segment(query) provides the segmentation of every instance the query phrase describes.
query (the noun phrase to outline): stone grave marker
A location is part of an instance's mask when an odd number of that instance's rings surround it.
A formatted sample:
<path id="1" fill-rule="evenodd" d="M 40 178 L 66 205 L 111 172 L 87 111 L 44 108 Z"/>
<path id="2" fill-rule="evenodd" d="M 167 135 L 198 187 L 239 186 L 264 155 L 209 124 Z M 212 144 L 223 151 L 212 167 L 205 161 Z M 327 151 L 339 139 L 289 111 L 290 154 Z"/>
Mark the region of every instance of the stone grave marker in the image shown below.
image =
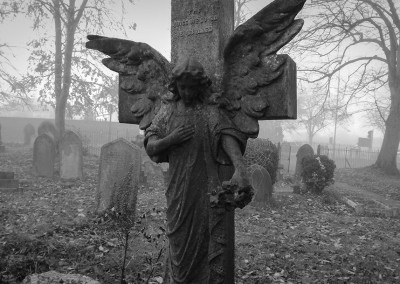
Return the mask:
<path id="1" fill-rule="evenodd" d="M 267 205 L 272 201 L 272 197 L 273 187 L 271 178 L 267 170 L 263 167 L 257 164 L 254 164 L 249 167 L 249 173 L 250 181 L 254 189 L 255 193 L 252 202 L 257 206 L 263 206 Z"/>
<path id="2" fill-rule="evenodd" d="M 304 144 L 299 148 L 297 153 L 296 156 L 296 157 L 295 177 L 299 179 L 301 174 L 302 168 L 302 164 L 301 164 L 304 157 L 312 155 L 314 155 L 314 151 L 312 147 L 308 144 Z"/>
<path id="3" fill-rule="evenodd" d="M 0 171 L 0 192 L 3 191 L 14 190 L 19 188 L 19 181 L 14 178 L 14 172 L 8 172 Z"/>
<path id="4" fill-rule="evenodd" d="M 101 150 L 96 199 L 96 211 L 100 213 L 115 206 L 114 201 L 119 198 L 118 196 L 124 195 L 127 200 L 124 200 L 130 204 L 136 204 L 136 198 L 139 185 L 139 180 L 141 164 L 141 151 L 139 147 L 122 138 L 120 138 L 102 146 Z M 120 188 L 124 181 L 131 174 L 130 186 L 126 188 Z"/>
<path id="5" fill-rule="evenodd" d="M 31 145 L 31 141 L 33 136 L 35 133 L 35 129 L 33 125 L 29 123 L 24 127 L 23 131 L 24 137 L 24 145 Z"/>
<path id="6" fill-rule="evenodd" d="M 83 155 L 82 148 L 83 150 L 82 142 L 79 136 L 74 132 L 70 130 L 66 130 L 61 141 L 60 149 L 61 153 L 60 170 L 60 178 L 67 180 L 81 179 L 83 175 Z"/>
<path id="7" fill-rule="evenodd" d="M 56 152 L 56 146 L 53 137 L 52 137 L 46 133 L 40 135 L 35 139 L 33 149 L 33 174 L 36 176 L 53 177 L 54 173 L 54 168 Z"/>
<path id="8" fill-rule="evenodd" d="M 58 144 L 57 137 L 57 131 L 55 126 L 53 122 L 49 120 L 43 120 L 38 127 L 37 131 L 38 135 L 44 134 L 45 133 L 52 137 L 56 145 Z M 58 151 L 58 150 L 56 146 L 56 151 Z"/>

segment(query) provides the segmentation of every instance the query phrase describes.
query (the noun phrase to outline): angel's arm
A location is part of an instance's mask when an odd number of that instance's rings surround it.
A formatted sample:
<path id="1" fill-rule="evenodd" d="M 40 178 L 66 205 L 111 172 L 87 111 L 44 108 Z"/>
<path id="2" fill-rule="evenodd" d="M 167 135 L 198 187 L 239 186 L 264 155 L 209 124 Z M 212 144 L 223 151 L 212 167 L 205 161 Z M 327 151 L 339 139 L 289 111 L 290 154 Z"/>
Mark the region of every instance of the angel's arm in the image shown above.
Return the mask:
<path id="1" fill-rule="evenodd" d="M 181 125 L 172 131 L 170 134 L 163 138 L 159 138 L 155 135 L 149 137 L 147 143 L 146 147 L 146 151 L 149 156 L 156 156 L 162 154 L 172 146 L 182 143 L 192 138 L 194 134 L 194 127 L 191 125 Z"/>
<path id="2" fill-rule="evenodd" d="M 249 184 L 246 167 L 242 154 L 239 143 L 233 136 L 224 134 L 222 137 L 222 145 L 223 149 L 230 159 L 235 169 L 234 174 L 232 178 L 233 181 L 238 183 L 239 187 L 247 187 Z"/>

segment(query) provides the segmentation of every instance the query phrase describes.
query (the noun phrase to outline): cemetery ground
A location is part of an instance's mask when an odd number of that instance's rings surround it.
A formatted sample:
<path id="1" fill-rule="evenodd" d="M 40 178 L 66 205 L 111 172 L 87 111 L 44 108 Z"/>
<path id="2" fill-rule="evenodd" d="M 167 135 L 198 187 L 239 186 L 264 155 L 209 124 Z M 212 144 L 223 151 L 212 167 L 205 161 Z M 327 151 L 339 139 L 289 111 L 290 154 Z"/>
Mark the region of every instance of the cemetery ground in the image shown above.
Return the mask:
<path id="1" fill-rule="evenodd" d="M 266 208 L 247 207 L 236 211 L 236 283 L 400 283 L 400 219 L 358 214 L 351 208 L 340 202 L 334 186 L 319 196 L 291 193 L 291 177 L 285 177 L 275 186 L 274 203 Z M 84 179 L 75 183 L 63 182 L 58 179 L 36 178 L 31 175 L 32 159 L 32 149 L 14 145 L 7 145 L 7 153 L 0 155 L 0 170 L 15 172 L 16 178 L 20 180 L 20 190 L 0 192 L 0 283 L 20 283 L 26 275 L 51 270 L 66 273 L 77 273 L 86 275 L 105 283 L 121 283 L 119 279 L 125 240 L 108 217 L 94 215 L 96 188 L 99 158 L 95 156 L 84 156 Z M 126 274 L 128 283 L 161 283 L 165 240 L 164 219 L 165 204 L 164 187 L 161 179 L 153 177 L 149 186 L 140 186 L 136 218 L 137 222 L 129 240 Z M 365 190 L 400 202 L 400 179 L 386 176 L 369 168 L 357 169 L 342 169 L 337 171 L 336 183 L 348 185 L 361 191 Z M 371 201 L 361 199 L 365 206 Z"/>

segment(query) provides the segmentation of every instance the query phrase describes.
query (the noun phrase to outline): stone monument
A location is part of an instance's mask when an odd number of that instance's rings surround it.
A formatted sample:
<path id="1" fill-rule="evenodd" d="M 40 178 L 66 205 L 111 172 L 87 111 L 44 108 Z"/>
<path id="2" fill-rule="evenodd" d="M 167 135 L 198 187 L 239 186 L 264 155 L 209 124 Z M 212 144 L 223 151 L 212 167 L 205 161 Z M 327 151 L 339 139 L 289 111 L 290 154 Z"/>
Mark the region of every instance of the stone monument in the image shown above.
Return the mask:
<path id="1" fill-rule="evenodd" d="M 254 197 L 252 201 L 256 206 L 264 206 L 270 204 L 272 200 L 273 186 L 270 174 L 265 168 L 257 164 L 254 164 L 249 167 L 249 174 L 251 185 L 253 186 L 255 193 Z"/>
<path id="2" fill-rule="evenodd" d="M 45 133 L 40 135 L 35 139 L 33 149 L 33 174 L 36 176 L 49 177 L 53 177 L 54 173 L 54 168 L 56 152 L 56 146 L 53 137 Z"/>
<path id="3" fill-rule="evenodd" d="M 252 192 L 243 158 L 247 138 L 256 138 L 259 130 L 258 120 L 296 119 L 296 64 L 286 55 L 276 55 L 277 51 L 291 40 L 301 29 L 304 21 L 293 19 L 303 7 L 305 0 L 276 0 L 259 12 L 233 32 L 234 0 L 194 0 L 190 1 L 172 0 L 172 63 L 168 62 L 160 53 L 144 43 L 92 35 L 88 36 L 87 47 L 101 51 L 110 57 L 103 60 L 103 64 L 119 74 L 119 122 L 138 124 L 145 133 L 145 149 L 154 162 L 169 162 L 169 184 L 167 190 L 167 234 L 169 242 L 164 283 L 234 283 L 234 208 L 242 208 L 251 201 Z"/>
<path id="4" fill-rule="evenodd" d="M 314 151 L 312 147 L 308 144 L 303 144 L 298 150 L 296 156 L 296 157 L 295 177 L 300 179 L 301 175 L 302 167 L 302 162 L 303 158 L 307 156 L 314 155 Z"/>
<path id="5" fill-rule="evenodd" d="M 24 137 L 24 145 L 31 145 L 31 141 L 33 136 L 35 133 L 35 129 L 33 125 L 29 123 L 24 127 L 23 131 Z"/>
<path id="6" fill-rule="evenodd" d="M 102 146 L 101 150 L 96 199 L 96 211 L 100 213 L 117 205 L 115 203 L 120 196 L 125 196 L 127 202 L 133 206 L 136 204 L 136 198 L 139 185 L 139 181 L 141 162 L 141 151 L 138 146 L 122 138 L 120 138 Z M 129 188 L 121 188 L 121 186 L 128 175 L 131 175 L 130 184 Z M 123 190 L 126 192 L 119 192 Z"/>
<path id="7" fill-rule="evenodd" d="M 10 172 L 0 171 L 0 192 L 5 191 L 11 191 L 15 190 L 19 188 L 19 182 L 18 180 L 14 178 L 14 172 Z"/>
<path id="8" fill-rule="evenodd" d="M 82 142 L 79 136 L 74 132 L 70 130 L 66 130 L 64 134 L 61 141 L 60 148 L 61 155 L 60 168 L 60 178 L 66 180 L 72 180 L 81 179 L 83 175 L 83 150 Z"/>

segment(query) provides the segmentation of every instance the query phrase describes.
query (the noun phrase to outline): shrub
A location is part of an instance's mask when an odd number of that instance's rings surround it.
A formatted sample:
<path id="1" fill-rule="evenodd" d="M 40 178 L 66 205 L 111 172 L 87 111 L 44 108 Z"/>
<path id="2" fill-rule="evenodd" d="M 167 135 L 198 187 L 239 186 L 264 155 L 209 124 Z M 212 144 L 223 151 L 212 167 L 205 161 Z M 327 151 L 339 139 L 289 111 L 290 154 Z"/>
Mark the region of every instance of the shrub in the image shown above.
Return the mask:
<path id="1" fill-rule="evenodd" d="M 324 188 L 330 184 L 334 184 L 334 171 L 336 167 L 335 162 L 324 155 L 314 155 L 312 156 L 308 156 L 303 158 L 302 163 L 302 171 L 301 173 L 302 181 L 305 185 L 307 190 L 317 194 L 321 193 Z"/>
<path id="2" fill-rule="evenodd" d="M 276 177 L 278 168 L 279 161 L 279 157 L 278 148 L 270 140 L 257 138 L 258 139 L 249 139 L 247 143 L 246 151 L 244 157 L 246 164 L 248 168 L 253 164 L 257 164 L 263 167 L 267 170 L 270 175 L 272 183 L 273 185 L 276 181 Z"/>

